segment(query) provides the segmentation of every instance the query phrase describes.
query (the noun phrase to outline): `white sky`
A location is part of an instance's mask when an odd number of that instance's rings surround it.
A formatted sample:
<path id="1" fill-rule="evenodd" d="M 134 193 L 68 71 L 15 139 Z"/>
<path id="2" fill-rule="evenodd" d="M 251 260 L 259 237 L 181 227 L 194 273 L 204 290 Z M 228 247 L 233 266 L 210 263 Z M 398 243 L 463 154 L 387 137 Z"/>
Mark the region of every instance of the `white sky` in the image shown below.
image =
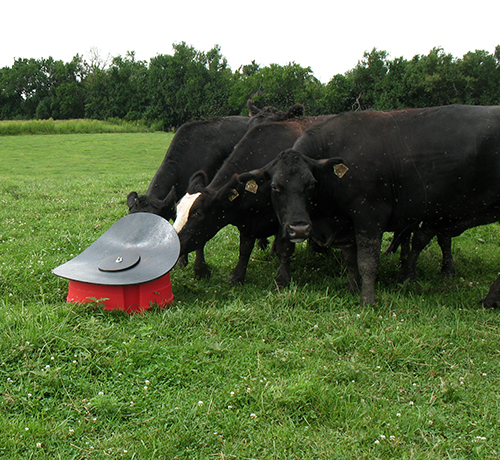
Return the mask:
<path id="1" fill-rule="evenodd" d="M 447 53 L 460 58 L 469 51 L 484 50 L 492 54 L 500 41 L 500 3 L 496 0 L 477 0 L 473 2 L 450 0 L 421 0 L 417 2 L 398 0 L 245 0 L 185 0 L 167 1 L 155 0 L 129 1 L 90 0 L 70 3 L 66 0 L 25 0 L 20 2 L 4 1 L 0 7 L 0 67 L 12 67 L 15 58 L 52 58 L 68 62 L 77 54 L 89 57 L 91 49 L 97 49 L 101 57 L 125 55 L 127 51 L 135 51 L 138 59 L 147 61 L 158 54 L 173 54 L 172 43 L 185 42 L 199 51 L 208 51 L 217 43 L 233 72 L 254 60 L 263 67 L 273 63 L 284 65 L 293 62 L 312 69 L 314 76 L 326 84 L 334 74 L 342 74 L 354 67 L 366 51 L 376 48 L 388 52 L 390 60 L 402 56 L 409 60 L 416 54 L 427 55 L 433 47 L 441 47 Z"/>

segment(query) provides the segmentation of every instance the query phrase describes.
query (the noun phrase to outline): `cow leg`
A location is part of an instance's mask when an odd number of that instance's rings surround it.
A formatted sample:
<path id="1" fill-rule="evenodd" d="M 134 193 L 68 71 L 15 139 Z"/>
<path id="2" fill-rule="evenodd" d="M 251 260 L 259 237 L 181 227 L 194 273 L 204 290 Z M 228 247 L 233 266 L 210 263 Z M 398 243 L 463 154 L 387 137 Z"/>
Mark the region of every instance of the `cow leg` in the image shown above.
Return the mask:
<path id="1" fill-rule="evenodd" d="M 401 248 L 400 255 L 400 260 L 404 260 L 408 255 L 410 248 L 411 232 L 406 230 L 401 232 L 394 233 L 393 238 L 388 248 L 386 249 L 385 254 L 392 254 L 396 252 L 399 246 Z"/>
<path id="2" fill-rule="evenodd" d="M 291 258 L 294 252 L 295 244 L 290 242 L 288 239 L 282 237 L 279 232 L 275 237 L 275 248 L 280 264 L 277 276 L 276 275 L 275 282 L 278 289 L 288 287 L 290 283 L 291 278 L 290 269 L 290 264 Z"/>
<path id="3" fill-rule="evenodd" d="M 260 238 L 262 239 L 258 239 L 258 245 L 259 249 L 264 250 L 266 250 L 269 245 L 269 242 L 267 238 Z"/>
<path id="4" fill-rule="evenodd" d="M 400 243 L 400 265 L 402 265 L 408 258 L 410 252 L 411 232 L 407 231 L 408 232 L 404 232 L 401 236 Z"/>
<path id="5" fill-rule="evenodd" d="M 406 260 L 402 263 L 398 280 L 399 284 L 408 279 L 412 282 L 416 277 L 416 266 L 419 255 L 428 244 L 435 234 L 435 233 L 426 230 L 418 229 L 413 234 L 411 245 L 411 249 Z"/>
<path id="6" fill-rule="evenodd" d="M 451 248 L 451 242 L 452 238 L 449 236 L 441 234 L 438 234 L 437 239 L 443 255 L 441 272 L 446 276 L 449 277 L 453 276 L 456 272 L 452 253 Z"/>
<path id="7" fill-rule="evenodd" d="M 348 247 L 341 250 L 343 257 L 347 264 L 348 272 L 348 288 L 350 292 L 355 293 L 359 292 L 360 280 L 360 274 L 358 268 L 357 257 L 357 253 L 356 246 L 355 245 Z"/>
<path id="8" fill-rule="evenodd" d="M 358 267 L 362 282 L 361 293 L 361 305 L 368 305 L 375 304 L 375 280 L 379 262 L 382 238 L 382 232 L 380 234 L 374 237 L 370 237 L 360 234 L 356 235 L 357 251 L 357 255 Z"/>
<path id="9" fill-rule="evenodd" d="M 196 250 L 196 256 L 194 266 L 194 275 L 196 279 L 210 278 L 211 274 L 210 269 L 208 265 L 205 260 L 204 253 L 204 244 L 202 247 Z"/>
<path id="10" fill-rule="evenodd" d="M 247 266 L 253 249 L 255 244 L 255 238 L 247 237 L 240 233 L 239 258 L 236 266 L 231 275 L 229 279 L 229 283 L 232 284 L 243 283 L 246 275 Z"/>
<path id="11" fill-rule="evenodd" d="M 500 277 L 499 275 L 492 285 L 486 297 L 480 301 L 483 306 L 487 308 L 500 308 Z"/>
<path id="12" fill-rule="evenodd" d="M 188 254 L 186 254 L 181 256 L 180 256 L 177 261 L 176 266 L 178 268 L 183 268 L 187 266 L 188 262 Z"/>

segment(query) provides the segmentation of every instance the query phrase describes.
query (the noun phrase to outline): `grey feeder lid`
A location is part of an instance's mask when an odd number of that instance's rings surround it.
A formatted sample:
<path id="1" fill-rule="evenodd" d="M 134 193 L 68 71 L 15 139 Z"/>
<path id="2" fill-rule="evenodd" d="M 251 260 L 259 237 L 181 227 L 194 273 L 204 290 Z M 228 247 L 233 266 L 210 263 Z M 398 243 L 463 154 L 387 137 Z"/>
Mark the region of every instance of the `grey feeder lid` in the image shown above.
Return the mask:
<path id="1" fill-rule="evenodd" d="M 90 246 L 76 257 L 54 269 L 53 273 L 59 277 L 91 284 L 120 286 L 140 284 L 160 278 L 171 270 L 179 258 L 180 246 L 177 234 L 170 223 L 163 218 L 155 214 L 139 212 L 127 215 L 119 220 Z"/>

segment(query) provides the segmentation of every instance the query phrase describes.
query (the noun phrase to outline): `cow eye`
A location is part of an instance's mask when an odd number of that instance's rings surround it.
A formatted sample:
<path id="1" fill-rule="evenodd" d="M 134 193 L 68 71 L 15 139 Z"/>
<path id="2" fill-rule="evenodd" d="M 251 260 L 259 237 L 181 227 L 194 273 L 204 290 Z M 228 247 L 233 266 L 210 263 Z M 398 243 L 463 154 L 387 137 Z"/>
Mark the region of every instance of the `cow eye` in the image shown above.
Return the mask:
<path id="1" fill-rule="evenodd" d="M 280 189 L 278 185 L 274 183 L 272 183 L 271 186 L 272 191 L 277 193 L 280 192 Z"/>

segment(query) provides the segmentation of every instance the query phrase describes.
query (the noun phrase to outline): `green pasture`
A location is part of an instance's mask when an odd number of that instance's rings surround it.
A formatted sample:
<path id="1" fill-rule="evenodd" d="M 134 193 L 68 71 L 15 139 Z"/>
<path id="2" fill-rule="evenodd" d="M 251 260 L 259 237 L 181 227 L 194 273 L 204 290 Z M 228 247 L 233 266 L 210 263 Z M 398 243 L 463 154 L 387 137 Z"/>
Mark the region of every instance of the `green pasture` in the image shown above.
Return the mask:
<path id="1" fill-rule="evenodd" d="M 273 279 L 279 263 L 266 251 L 254 250 L 245 285 L 232 287 L 226 281 L 237 260 L 238 236 L 233 227 L 220 232 L 207 246 L 207 259 L 213 269 L 211 280 L 193 280 L 192 265 L 170 272 L 175 300 L 171 307 L 134 315 L 103 311 L 98 305 L 67 304 L 67 283 L 50 272 L 85 249 L 127 212 L 126 195 L 133 189 L 143 194 L 163 158 L 172 137 L 169 133 L 131 133 L 0 136 L 0 458 L 13 459 L 399 459 L 497 459 L 500 454 L 500 311 L 486 310 L 478 304 L 499 272 L 499 227 L 495 225 L 473 229 L 454 240 L 453 247 L 458 273 L 450 280 L 439 275 L 440 253 L 436 243 L 427 248 L 419 262 L 419 279 L 414 285 L 397 285 L 398 255 L 383 256 L 377 286 L 377 305 L 360 307 L 358 296 L 347 293 L 346 269 L 338 253 L 316 254 L 299 244 L 293 262 L 292 287 L 276 292 Z"/>

